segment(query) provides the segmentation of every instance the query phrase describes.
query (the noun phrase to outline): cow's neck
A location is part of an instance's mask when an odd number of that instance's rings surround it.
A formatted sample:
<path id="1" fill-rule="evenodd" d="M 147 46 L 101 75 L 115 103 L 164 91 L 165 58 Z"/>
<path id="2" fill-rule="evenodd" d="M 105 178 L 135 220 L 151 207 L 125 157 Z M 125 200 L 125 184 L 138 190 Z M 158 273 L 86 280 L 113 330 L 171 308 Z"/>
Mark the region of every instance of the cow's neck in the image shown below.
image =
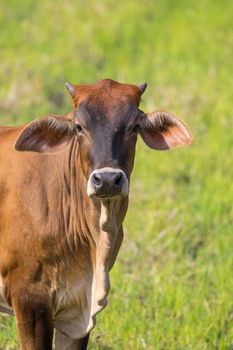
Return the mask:
<path id="1" fill-rule="evenodd" d="M 102 261 L 106 267 L 113 265 L 111 259 L 118 233 L 125 215 L 127 208 L 127 199 L 115 200 L 108 200 L 102 201 L 90 199 L 87 195 L 87 179 L 83 173 L 80 160 L 79 147 L 77 142 L 73 142 L 66 157 L 65 168 L 63 182 L 64 182 L 63 189 L 64 189 L 63 198 L 64 207 L 63 210 L 66 214 L 64 218 L 66 230 L 65 234 L 69 242 L 68 247 L 74 247 L 74 255 L 77 252 L 81 245 L 91 250 L 92 259 Z"/>
<path id="2" fill-rule="evenodd" d="M 65 232 L 67 243 L 67 247 L 73 249 L 72 255 L 76 258 L 79 266 L 80 253 L 85 252 L 82 256 L 82 266 L 92 266 L 91 271 L 91 282 L 89 283 L 91 296 L 91 312 L 94 314 L 102 309 L 107 304 L 106 297 L 110 288 L 109 275 L 109 271 L 114 263 L 123 237 L 122 223 L 126 212 L 128 203 L 127 199 L 102 201 L 90 199 L 87 195 L 87 180 L 81 169 L 81 163 L 78 144 L 74 142 L 67 153 L 64 164 L 65 168 L 63 174 L 63 187 L 64 191 L 63 196 L 63 210 L 66 214 L 64 218 L 66 230 Z"/>

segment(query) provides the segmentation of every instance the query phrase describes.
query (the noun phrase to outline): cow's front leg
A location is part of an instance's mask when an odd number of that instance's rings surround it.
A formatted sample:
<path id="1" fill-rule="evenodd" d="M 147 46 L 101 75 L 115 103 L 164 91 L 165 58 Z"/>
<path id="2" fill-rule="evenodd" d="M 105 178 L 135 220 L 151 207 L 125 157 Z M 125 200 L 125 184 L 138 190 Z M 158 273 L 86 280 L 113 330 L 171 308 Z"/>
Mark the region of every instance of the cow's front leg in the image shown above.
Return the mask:
<path id="1" fill-rule="evenodd" d="M 14 313 L 15 313 L 18 331 L 19 333 L 21 350 L 52 350 L 53 327 L 52 314 L 52 309 L 50 299 L 48 296 L 38 290 L 31 291 L 29 286 L 28 288 L 19 290 L 13 294 L 12 298 L 12 302 Z"/>
<path id="2" fill-rule="evenodd" d="M 86 350 L 87 348 L 89 338 L 89 334 L 83 338 L 81 339 L 73 339 L 63 334 L 57 330 L 56 329 L 55 344 L 55 350 Z"/>

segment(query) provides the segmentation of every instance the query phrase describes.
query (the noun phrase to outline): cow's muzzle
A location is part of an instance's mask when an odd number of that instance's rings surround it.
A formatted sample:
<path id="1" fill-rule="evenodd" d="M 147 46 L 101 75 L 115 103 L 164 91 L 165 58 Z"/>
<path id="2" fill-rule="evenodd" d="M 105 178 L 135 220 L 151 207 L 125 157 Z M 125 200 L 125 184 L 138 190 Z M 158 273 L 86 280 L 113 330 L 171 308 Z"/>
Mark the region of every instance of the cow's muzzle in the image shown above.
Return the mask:
<path id="1" fill-rule="evenodd" d="M 87 188 L 87 193 L 90 198 L 94 196 L 101 199 L 109 198 L 122 195 L 127 197 L 129 189 L 128 180 L 124 172 L 120 169 L 116 169 L 108 167 L 95 170 L 91 173 L 88 181 Z"/>

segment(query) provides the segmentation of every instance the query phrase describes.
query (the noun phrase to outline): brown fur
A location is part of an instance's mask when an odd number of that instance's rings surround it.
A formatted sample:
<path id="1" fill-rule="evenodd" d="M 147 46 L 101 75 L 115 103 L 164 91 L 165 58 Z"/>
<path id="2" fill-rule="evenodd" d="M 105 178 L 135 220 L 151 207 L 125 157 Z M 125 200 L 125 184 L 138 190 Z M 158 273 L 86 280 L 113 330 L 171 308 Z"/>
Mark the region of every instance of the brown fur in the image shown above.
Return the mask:
<path id="1" fill-rule="evenodd" d="M 11 312 L 11 307 L 16 317 L 22 350 L 52 350 L 53 326 L 57 329 L 56 349 L 62 349 L 69 345 L 69 349 L 86 349 L 89 332 L 95 323 L 95 316 L 106 304 L 106 299 L 109 289 L 109 272 L 115 261 L 123 238 L 122 223 L 126 214 L 128 203 L 128 198 L 107 199 L 104 203 L 97 199 L 92 199 L 87 196 L 87 180 L 92 170 L 105 166 L 110 166 L 122 169 L 130 180 L 137 136 L 133 129 L 146 118 L 145 114 L 138 109 L 141 93 L 139 87 L 133 85 L 121 84 L 108 79 L 91 85 L 76 85 L 72 95 L 75 111 L 64 116 L 50 116 L 23 126 L 12 128 L 0 127 L 0 311 Z M 167 132 L 169 128 L 174 126 L 174 120 L 160 115 L 158 122 L 159 128 L 155 133 L 149 124 L 149 142 L 152 142 L 153 134 Z M 85 133 L 75 132 L 75 124 L 82 123 Z M 100 218 L 102 211 L 106 212 L 105 223 L 102 227 Z M 1 285 L 4 291 L 1 296 Z"/>

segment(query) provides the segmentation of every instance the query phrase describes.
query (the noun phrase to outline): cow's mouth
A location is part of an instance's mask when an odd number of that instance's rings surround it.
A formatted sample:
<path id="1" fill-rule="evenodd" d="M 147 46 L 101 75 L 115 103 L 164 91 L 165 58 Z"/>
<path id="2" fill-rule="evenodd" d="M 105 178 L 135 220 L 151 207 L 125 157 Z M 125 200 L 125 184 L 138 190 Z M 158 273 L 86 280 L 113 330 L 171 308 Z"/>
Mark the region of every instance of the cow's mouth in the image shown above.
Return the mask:
<path id="1" fill-rule="evenodd" d="M 119 195 L 107 193 L 102 193 L 104 194 L 95 195 L 96 198 L 105 199 L 109 199 L 114 198 L 119 196 Z"/>

